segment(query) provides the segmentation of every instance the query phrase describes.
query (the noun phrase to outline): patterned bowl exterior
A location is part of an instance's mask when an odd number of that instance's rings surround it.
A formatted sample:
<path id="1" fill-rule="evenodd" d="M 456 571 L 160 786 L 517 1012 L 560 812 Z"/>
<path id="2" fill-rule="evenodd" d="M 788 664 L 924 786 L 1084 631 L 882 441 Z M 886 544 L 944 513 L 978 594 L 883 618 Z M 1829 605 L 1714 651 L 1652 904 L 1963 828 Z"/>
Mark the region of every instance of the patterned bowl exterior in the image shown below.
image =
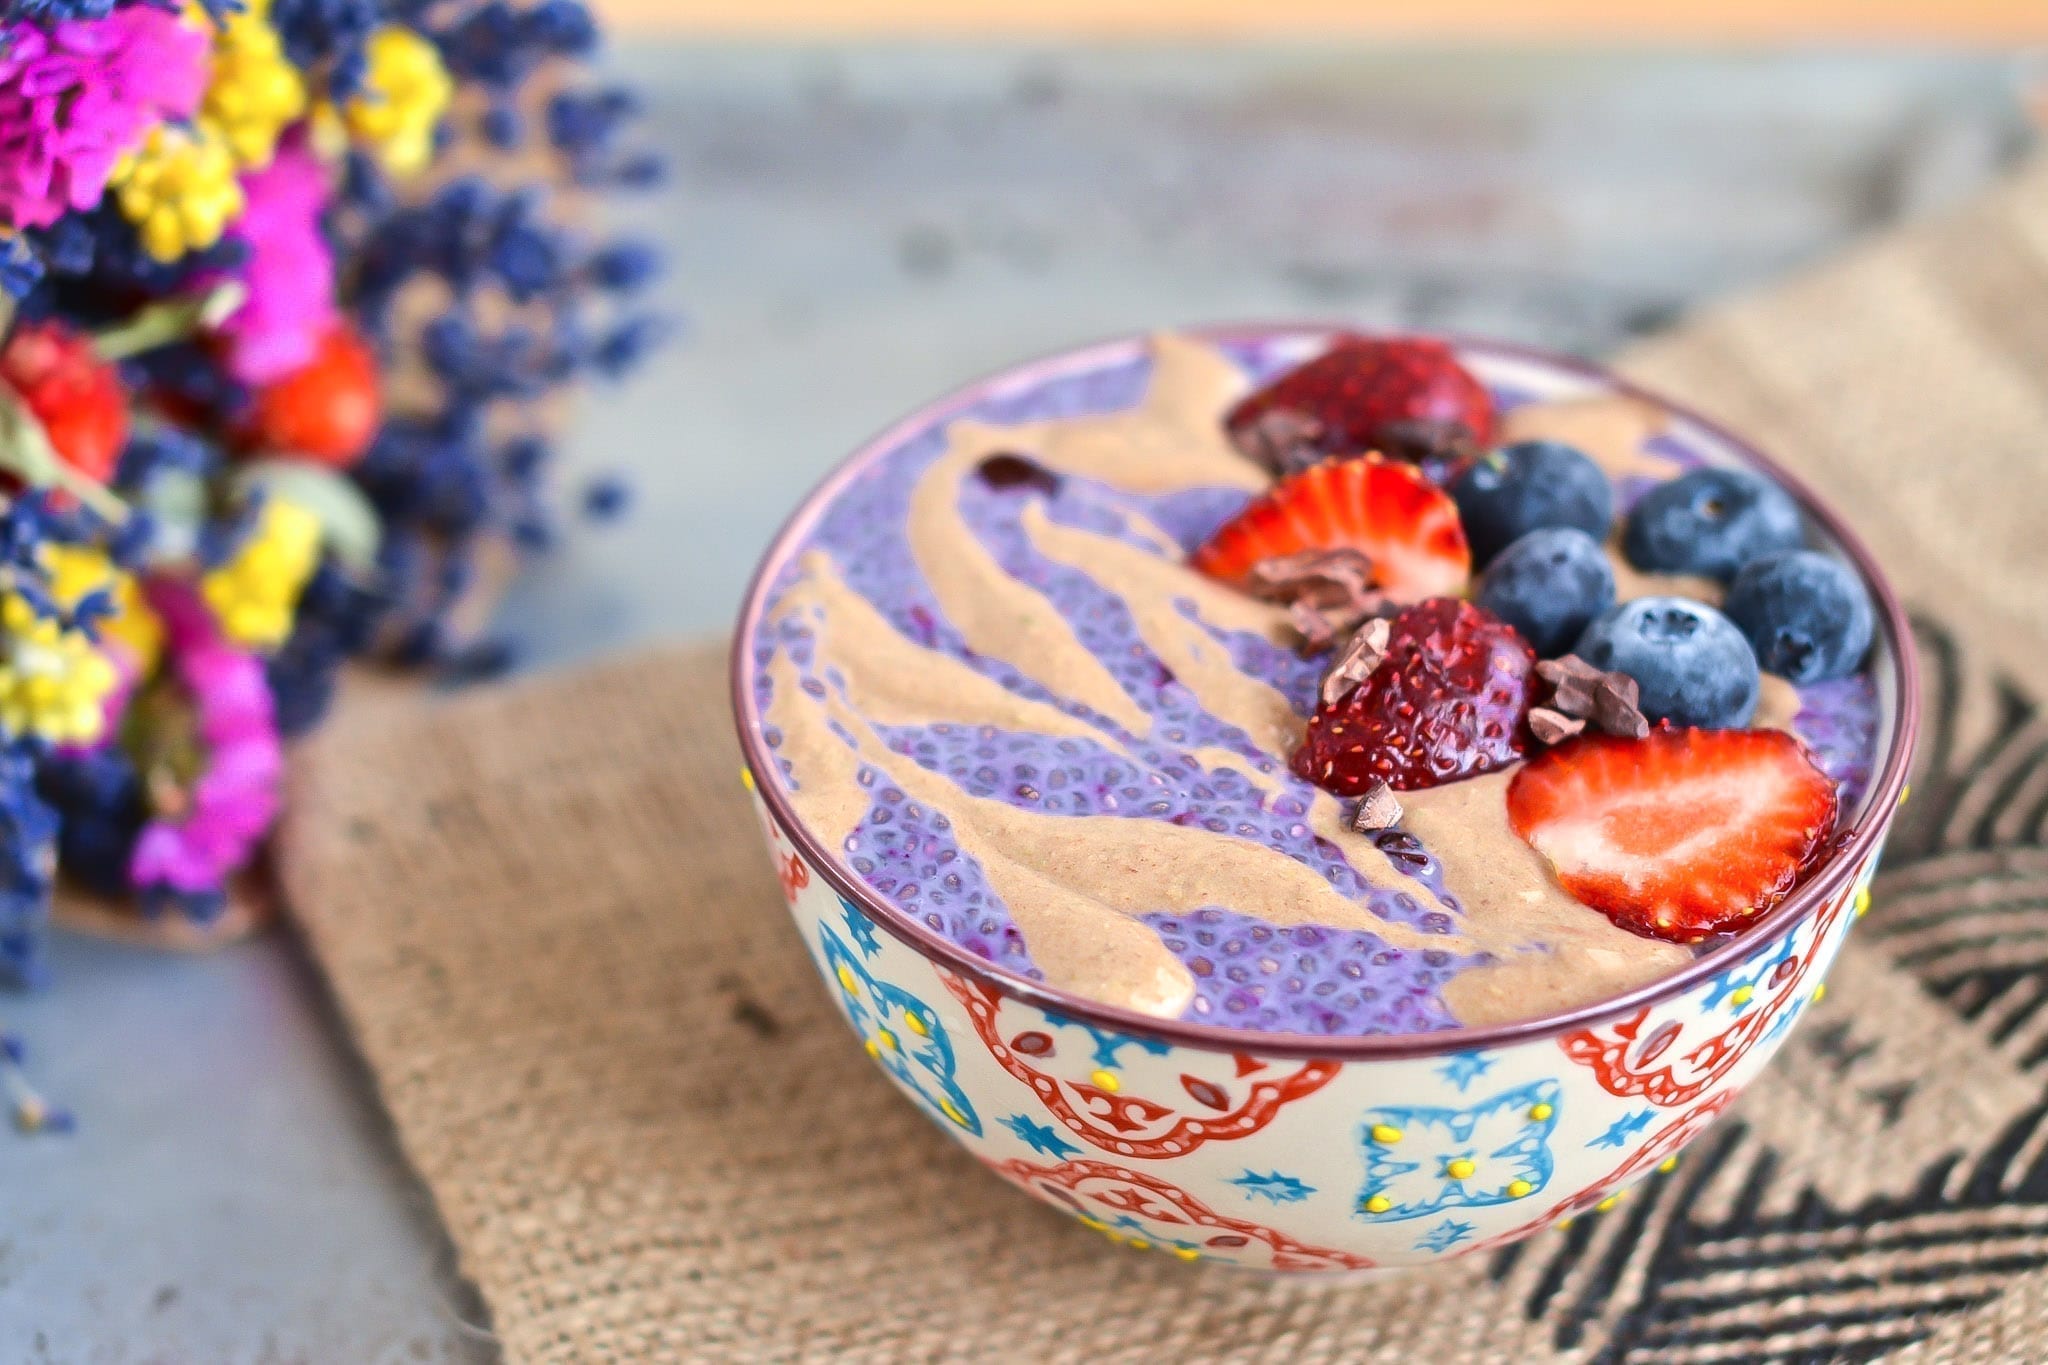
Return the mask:
<path id="1" fill-rule="evenodd" d="M 999 1176 L 1119 1243 L 1181 1257 L 1283 1272 L 1326 1272 L 1416 1266 L 1499 1246 L 1599 1206 L 1683 1151 L 1766 1065 L 1811 1000 L 1853 921 L 1866 906 L 1881 839 L 1832 900 L 1718 975 L 1678 995 L 1566 1033 L 1446 1055 L 1363 1060 L 1263 1056 L 1247 1032 L 1244 1051 L 1215 1051 L 1068 1019 L 941 966 L 876 923 L 808 861 L 755 795 L 787 904 L 814 961 L 869 1056 L 930 1118 Z"/>
<path id="2" fill-rule="evenodd" d="M 1880 606 L 1885 752 L 1855 826 L 1792 901 L 1774 911 L 1747 952 L 1716 952 L 1712 967 L 1555 1022 L 1480 1031 L 1481 1043 L 1459 1052 L 1425 1034 L 1403 1039 L 1330 1039 L 1331 1057 L 1263 1034 L 1177 1025 L 1109 1027 L 1040 1007 L 1045 991 L 966 964 L 962 953 L 837 891 L 820 842 L 784 827 L 747 773 L 789 907 L 814 962 L 874 1062 L 935 1122 L 1002 1178 L 1125 1246 L 1269 1271 L 1332 1274 L 1420 1266 L 1504 1245 L 1617 1198 L 1630 1184 L 1677 1157 L 1767 1064 L 1811 1001 L 1854 919 L 1860 914 L 1902 787 L 1917 721 L 1918 683 L 1904 613 L 1867 551 L 1799 481 L 1706 420 L 1668 403 L 1685 430 L 1682 448 L 1763 467 L 1787 486 L 1870 584 Z M 942 400 L 881 436 L 813 494 L 770 551 L 742 614 L 738 639 L 747 642 L 781 551 L 866 457 L 964 412 L 1009 421 L 1046 415 L 1035 386 L 1132 366 L 1143 341 L 1127 338 L 1025 365 Z M 1627 386 L 1579 362 L 1487 343 L 1459 343 L 1490 379 L 1545 396 Z M 1210 329 L 1208 336 L 1266 368 L 1306 353 L 1329 329 L 1278 326 Z M 751 763 L 764 762 L 749 713 L 749 649 L 736 648 L 733 683 L 741 740 Z"/>

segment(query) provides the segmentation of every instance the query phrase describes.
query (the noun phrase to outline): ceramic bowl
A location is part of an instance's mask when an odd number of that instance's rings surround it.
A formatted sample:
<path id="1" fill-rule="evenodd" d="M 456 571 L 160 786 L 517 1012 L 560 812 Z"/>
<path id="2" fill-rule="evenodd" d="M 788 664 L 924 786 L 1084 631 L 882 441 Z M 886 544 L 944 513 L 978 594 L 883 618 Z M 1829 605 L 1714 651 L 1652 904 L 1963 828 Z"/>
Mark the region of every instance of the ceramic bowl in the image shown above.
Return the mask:
<path id="1" fill-rule="evenodd" d="M 1629 1184 L 1672 1162 L 1731 1104 L 1821 992 L 1826 971 L 1868 898 L 1868 885 L 1904 785 L 1918 706 L 1907 620 L 1869 552 L 1815 494 L 1732 434 L 1667 402 L 1674 419 L 1665 447 L 1686 459 L 1760 467 L 1803 503 L 1814 543 L 1846 559 L 1870 586 L 1880 618 L 1872 665 L 1880 711 L 1874 768 L 1831 853 L 1786 902 L 1669 978 L 1595 1005 L 1508 1025 L 1405 1036 L 1343 1038 L 1254 1032 L 1141 1016 L 1070 995 L 996 968 L 888 905 L 837 859 L 832 842 L 802 825 L 777 785 L 756 709 L 752 651 L 735 649 L 732 690 L 749 779 L 791 913 L 826 985 L 872 1059 L 930 1119 L 1002 1179 L 1121 1243 L 1178 1257 L 1298 1274 L 1422 1265 L 1503 1245 L 1618 1198 Z M 737 639 L 750 642 L 777 574 L 827 502 L 872 460 L 963 415 L 1007 422 L 1122 406 L 1135 399 L 1149 363 L 1144 338 L 1126 338 L 1070 351 L 999 373 L 921 409 L 859 450 L 810 496 L 770 548 L 743 607 Z M 1457 342 L 1462 360 L 1501 394 L 1544 399 L 1632 388 L 1578 361 L 1485 342 Z M 1255 376 L 1274 372 L 1319 349 L 1332 328 L 1270 325 L 1206 330 Z"/>

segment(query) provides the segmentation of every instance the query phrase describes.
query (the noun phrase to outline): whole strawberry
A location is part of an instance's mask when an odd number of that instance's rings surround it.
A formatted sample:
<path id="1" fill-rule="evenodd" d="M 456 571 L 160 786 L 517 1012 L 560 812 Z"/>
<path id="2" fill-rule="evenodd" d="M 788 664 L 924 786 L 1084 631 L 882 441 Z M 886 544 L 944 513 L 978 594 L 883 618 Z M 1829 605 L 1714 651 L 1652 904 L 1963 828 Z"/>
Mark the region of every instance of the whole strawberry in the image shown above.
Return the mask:
<path id="1" fill-rule="evenodd" d="M 1437 597 L 1408 608 L 1393 620 L 1384 658 L 1362 683 L 1316 711 L 1290 764 L 1297 775 L 1339 796 L 1362 796 L 1381 781 L 1396 790 L 1414 790 L 1448 783 L 1505 767 L 1522 757 L 1528 746 L 1527 718 L 1534 691 L 1535 652 L 1512 628 L 1478 607 L 1456 599 Z"/>
<path id="2" fill-rule="evenodd" d="M 1283 476 L 1327 456 L 1347 457 L 1373 452 L 1446 471 L 1492 443 L 1496 424 L 1493 402 L 1485 387 L 1459 364 L 1450 348 L 1438 340 L 1416 337 L 1369 337 L 1342 333 L 1323 354 L 1282 375 L 1240 401 L 1225 417 L 1226 430 L 1242 450 Z"/>
<path id="3" fill-rule="evenodd" d="M 125 394 L 116 369 L 98 356 L 90 339 L 53 322 L 20 323 L 0 350 L 0 380 L 41 426 L 58 458 L 80 473 L 102 484 L 111 478 L 128 435 L 129 419 Z"/>
<path id="4" fill-rule="evenodd" d="M 375 353 L 345 324 L 337 322 L 323 337 L 313 357 L 296 371 L 256 391 L 246 433 L 247 444 L 267 453 L 295 456 L 340 469 L 349 468 L 362 456 L 375 436 L 383 414 Z"/>

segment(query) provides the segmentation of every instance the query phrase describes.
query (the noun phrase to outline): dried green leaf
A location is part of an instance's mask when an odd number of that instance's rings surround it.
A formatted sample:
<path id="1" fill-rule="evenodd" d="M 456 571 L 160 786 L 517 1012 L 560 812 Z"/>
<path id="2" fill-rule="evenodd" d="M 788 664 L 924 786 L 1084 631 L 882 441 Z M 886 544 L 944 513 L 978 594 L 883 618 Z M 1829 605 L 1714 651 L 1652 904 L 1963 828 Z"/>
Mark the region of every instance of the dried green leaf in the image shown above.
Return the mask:
<path id="1" fill-rule="evenodd" d="M 381 523 L 373 506 L 359 488 L 342 473 L 317 464 L 285 459 L 263 459 L 240 466 L 234 475 L 233 488 L 242 497 L 259 491 L 302 506 L 320 520 L 326 545 L 349 570 L 365 574 L 375 571 L 382 537 Z"/>

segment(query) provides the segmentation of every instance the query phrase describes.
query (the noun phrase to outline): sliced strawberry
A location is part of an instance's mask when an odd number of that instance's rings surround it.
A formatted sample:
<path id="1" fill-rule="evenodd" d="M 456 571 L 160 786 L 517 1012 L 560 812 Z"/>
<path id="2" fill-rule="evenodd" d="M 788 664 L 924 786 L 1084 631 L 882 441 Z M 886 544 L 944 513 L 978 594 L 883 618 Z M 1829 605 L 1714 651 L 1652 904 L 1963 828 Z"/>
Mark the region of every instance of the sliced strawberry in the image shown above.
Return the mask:
<path id="1" fill-rule="evenodd" d="M 1837 790 L 1796 737 L 1778 730 L 1660 729 L 1639 740 L 1597 735 L 1567 741 L 1530 762 L 1514 776 L 1507 797 L 1511 827 L 1544 856 L 1567 891 L 1625 929 L 1663 940 L 1688 944 L 1740 927 L 1783 900 L 1819 852 L 1837 820 Z"/>
<path id="2" fill-rule="evenodd" d="M 1503 767 L 1519 759 L 1527 748 L 1527 719 L 1534 683 L 1535 653 L 1512 628 L 1478 607 L 1452 598 L 1434 598 L 1404 610 L 1392 621 L 1384 657 L 1363 682 L 1317 709 L 1290 764 L 1296 775 L 1340 796 L 1360 796 L 1383 781 L 1395 790 L 1409 791 L 1440 785 Z"/>
<path id="3" fill-rule="evenodd" d="M 1400 602 L 1460 593 L 1469 579 L 1471 557 L 1453 501 L 1412 466 L 1372 459 L 1324 462 L 1286 478 L 1228 522 L 1190 557 L 1196 570 L 1237 586 L 1258 562 L 1306 550 L 1357 549 L 1372 561 L 1375 586 Z"/>
<path id="4" fill-rule="evenodd" d="M 1318 456 L 1354 456 L 1370 452 L 1413 459 L 1487 447 L 1495 434 L 1495 409 L 1487 389 L 1462 366 L 1445 343 L 1425 337 L 1372 337 L 1344 334 L 1317 357 L 1280 376 L 1241 400 L 1226 417 L 1226 430 L 1247 452 L 1272 464 L 1277 474 L 1286 474 Z M 1283 439 L 1266 419 L 1276 414 L 1286 423 Z"/>

